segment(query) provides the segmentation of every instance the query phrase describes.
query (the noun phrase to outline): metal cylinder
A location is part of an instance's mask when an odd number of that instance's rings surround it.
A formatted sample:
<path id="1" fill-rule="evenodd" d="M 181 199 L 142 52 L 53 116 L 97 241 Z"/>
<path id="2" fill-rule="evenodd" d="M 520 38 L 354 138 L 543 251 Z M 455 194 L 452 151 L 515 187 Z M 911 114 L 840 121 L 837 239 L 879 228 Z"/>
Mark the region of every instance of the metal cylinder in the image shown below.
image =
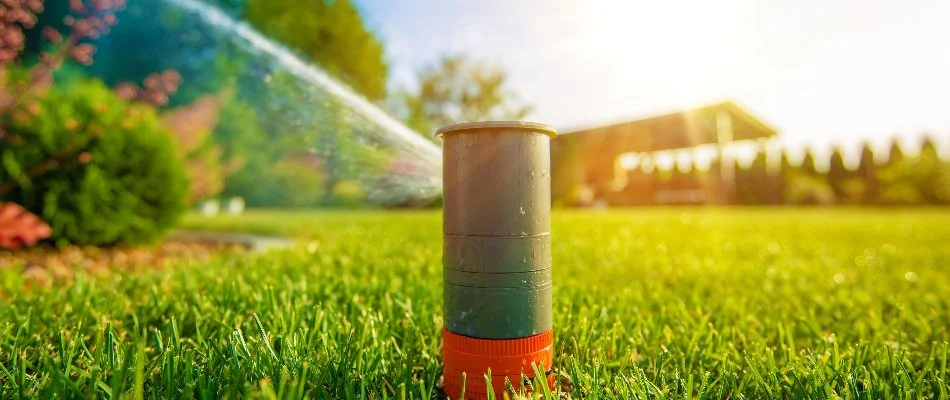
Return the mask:
<path id="1" fill-rule="evenodd" d="M 443 214 L 444 247 L 443 251 L 446 394 L 454 398 L 460 394 L 451 392 L 450 383 L 458 381 L 449 372 L 466 372 L 473 377 L 479 377 L 487 371 L 475 371 L 492 363 L 477 362 L 466 364 L 464 360 L 512 359 L 514 364 L 508 365 L 501 361 L 491 370 L 534 376 L 529 367 L 532 360 L 547 370 L 551 362 L 551 335 L 552 321 L 550 227 L 550 140 L 556 136 L 556 131 L 547 125 L 524 122 L 477 122 L 446 126 L 436 132 L 443 140 Z M 498 356 L 497 348 L 504 340 L 529 344 L 515 346 L 519 351 L 507 358 Z M 496 353 L 480 353 L 490 348 Z"/>

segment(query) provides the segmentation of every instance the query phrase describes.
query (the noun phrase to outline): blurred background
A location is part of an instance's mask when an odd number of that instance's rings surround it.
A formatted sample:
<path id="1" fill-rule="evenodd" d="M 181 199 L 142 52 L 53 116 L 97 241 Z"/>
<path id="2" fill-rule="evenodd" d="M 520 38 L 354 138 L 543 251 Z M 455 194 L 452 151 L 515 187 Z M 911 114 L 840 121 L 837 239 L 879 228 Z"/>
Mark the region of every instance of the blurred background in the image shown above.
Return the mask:
<path id="1" fill-rule="evenodd" d="M 950 24 L 950 2 L 926 0 L 905 4 L 883 1 L 672 2 L 495 0 L 481 2 L 346 0 L 0 0 L 0 215 L 0 224 L 13 231 L 2 238 L 10 247 L 48 237 L 62 243 L 110 244 L 148 242 L 172 226 L 189 208 L 205 214 L 240 213 L 246 208 L 431 208 L 441 204 L 441 149 L 431 132 L 439 126 L 465 121 L 519 119 L 549 123 L 562 133 L 552 148 L 553 199 L 557 206 L 597 208 L 678 204 L 930 206 L 950 204 Z"/>

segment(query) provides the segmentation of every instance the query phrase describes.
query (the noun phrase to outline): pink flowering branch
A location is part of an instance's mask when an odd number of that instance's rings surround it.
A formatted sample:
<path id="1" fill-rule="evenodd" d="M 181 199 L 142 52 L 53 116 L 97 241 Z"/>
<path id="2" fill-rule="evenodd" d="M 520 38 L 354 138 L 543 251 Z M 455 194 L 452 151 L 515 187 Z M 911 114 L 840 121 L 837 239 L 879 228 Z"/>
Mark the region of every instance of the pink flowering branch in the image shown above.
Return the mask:
<path id="1" fill-rule="evenodd" d="M 127 100 L 142 102 L 150 105 L 155 108 L 159 108 L 167 104 L 170 96 L 177 92 L 182 80 L 181 74 L 174 70 L 166 70 L 166 71 L 148 76 L 144 81 L 144 86 L 140 87 L 132 83 L 120 83 L 114 89 L 119 96 Z"/>

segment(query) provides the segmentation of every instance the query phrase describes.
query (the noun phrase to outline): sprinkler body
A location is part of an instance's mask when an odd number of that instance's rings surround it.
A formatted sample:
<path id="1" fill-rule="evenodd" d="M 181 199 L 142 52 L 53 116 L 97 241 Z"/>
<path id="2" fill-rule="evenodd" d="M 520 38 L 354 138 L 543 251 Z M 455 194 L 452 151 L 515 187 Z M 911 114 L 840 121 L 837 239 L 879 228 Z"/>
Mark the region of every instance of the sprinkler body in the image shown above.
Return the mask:
<path id="1" fill-rule="evenodd" d="M 555 129 L 542 124 L 522 122 L 478 122 L 445 126 L 436 132 L 443 140 L 444 240 L 443 245 L 444 308 L 443 353 L 446 395 L 454 399 L 460 397 L 462 372 L 466 374 L 465 399 L 484 398 L 491 389 L 500 399 L 507 378 L 515 389 L 522 387 L 522 376 L 535 377 L 532 362 L 543 371 L 549 371 L 552 364 L 552 333 L 550 222 L 550 140 L 557 135 Z M 493 387 L 486 387 L 484 375 L 491 369 Z"/>

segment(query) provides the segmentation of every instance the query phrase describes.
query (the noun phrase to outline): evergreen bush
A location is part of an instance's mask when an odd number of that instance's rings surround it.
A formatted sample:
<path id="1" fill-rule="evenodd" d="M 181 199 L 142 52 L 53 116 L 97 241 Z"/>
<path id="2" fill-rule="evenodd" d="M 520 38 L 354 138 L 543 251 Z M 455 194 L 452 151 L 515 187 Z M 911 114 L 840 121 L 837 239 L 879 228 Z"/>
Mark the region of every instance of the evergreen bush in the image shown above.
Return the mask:
<path id="1" fill-rule="evenodd" d="M 132 104 L 120 98 L 101 82 L 92 80 L 75 80 L 64 85 L 55 85 L 48 93 L 23 99 L 0 117 L 4 138 L 0 142 L 0 200 L 14 202 L 43 218 L 53 230 L 53 239 L 60 244 L 68 243 L 97 245 L 138 244 L 154 241 L 175 223 L 184 210 L 187 193 L 187 178 L 171 136 L 160 128 L 154 110 L 144 105 Z"/>

